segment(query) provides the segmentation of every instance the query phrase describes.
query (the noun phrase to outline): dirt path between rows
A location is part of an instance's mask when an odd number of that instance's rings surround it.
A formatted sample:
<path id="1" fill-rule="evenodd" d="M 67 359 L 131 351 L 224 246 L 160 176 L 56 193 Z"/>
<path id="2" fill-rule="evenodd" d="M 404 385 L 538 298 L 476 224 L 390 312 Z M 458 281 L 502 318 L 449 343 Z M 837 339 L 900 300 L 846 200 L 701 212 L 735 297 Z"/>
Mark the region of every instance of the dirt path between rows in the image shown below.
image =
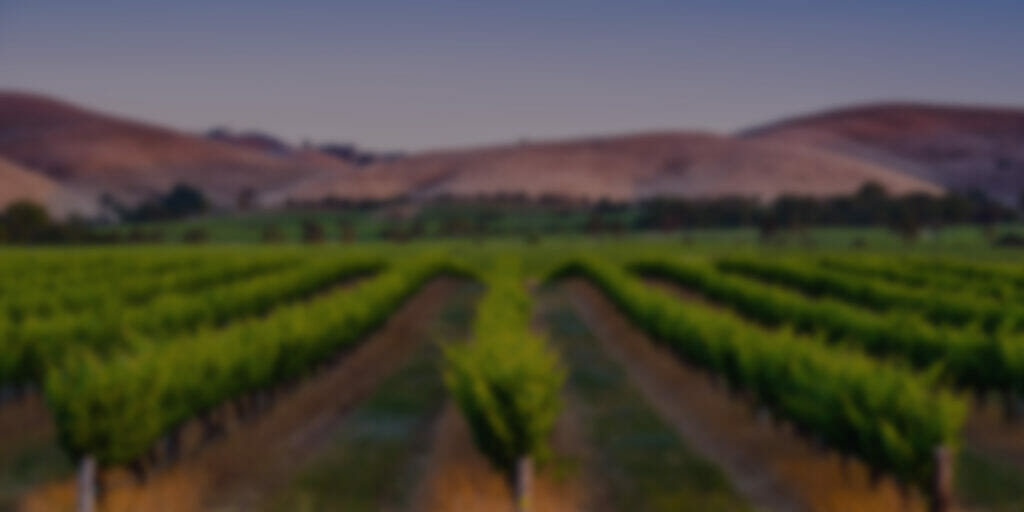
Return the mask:
<path id="1" fill-rule="evenodd" d="M 448 278 L 433 280 L 390 317 L 385 325 L 329 367 L 299 384 L 278 398 L 269 410 L 255 419 L 230 425 L 227 435 L 186 455 L 176 464 L 150 477 L 144 485 L 138 485 L 124 471 L 112 470 L 104 477 L 105 495 L 100 509 L 104 512 L 139 511 L 185 512 L 207 510 L 229 511 L 258 509 L 265 498 L 277 490 L 329 441 L 333 431 L 355 404 L 370 394 L 381 381 L 400 367 L 414 351 L 414 345 L 423 338 L 415 335 L 430 318 L 438 313 L 460 281 Z M 74 489 L 72 480 L 43 488 L 23 500 L 22 511 L 72 510 Z M 198 437 L 199 424 L 190 426 L 184 438 Z"/>
<path id="2" fill-rule="evenodd" d="M 1008 471 L 1024 472 L 1024 422 L 1020 418 L 1007 422 L 1002 403 L 995 397 L 991 397 L 987 400 L 980 400 L 974 395 L 966 396 L 971 407 L 964 426 L 963 437 L 965 448 L 998 465 L 1005 466 Z M 718 309 L 735 312 L 732 308 L 709 299 L 697 292 L 679 284 L 658 277 L 646 276 L 644 280 L 647 285 L 666 291 L 684 301 L 691 301 Z M 971 508 L 961 503 L 961 509 Z M 756 320 L 749 320 L 756 324 Z"/>
<path id="3" fill-rule="evenodd" d="M 434 428 L 432 451 L 427 461 L 428 475 L 418 493 L 413 512 L 456 512 L 469 511 L 510 512 L 514 509 L 510 484 L 474 446 L 468 425 L 455 405 L 449 401 Z M 532 512 L 559 512 L 584 511 L 583 486 L 576 475 L 565 475 L 561 478 L 542 468 L 535 481 Z M 581 449 L 581 437 L 573 415 L 565 413 L 560 416 L 554 435 L 553 450 L 561 456 L 578 456 Z"/>
<path id="4" fill-rule="evenodd" d="M 11 456 L 28 444 L 36 444 L 51 441 L 55 434 L 51 416 L 42 398 L 38 392 L 31 392 L 22 397 L 11 399 L 0 404 L 0 465 L 6 464 Z"/>
<path id="5" fill-rule="evenodd" d="M 9 399 L 0 404 L 0 510 L 9 510 L 15 507 L 21 495 L 43 482 L 63 477 L 70 471 L 70 464 L 58 447 L 53 420 L 39 392 L 33 391 L 19 397 Z"/>
<path id="6" fill-rule="evenodd" d="M 1002 405 L 993 400 L 988 403 L 973 402 L 964 431 L 964 435 L 969 445 L 984 455 L 1017 468 L 1020 471 L 1024 471 L 1024 422 L 1020 419 L 1009 421 L 1005 418 Z"/>
<path id="7" fill-rule="evenodd" d="M 674 354 L 652 342 L 645 334 L 630 324 L 600 292 L 583 280 L 573 279 L 564 283 L 573 304 L 608 354 L 625 368 L 632 381 L 659 414 L 676 428 L 695 450 L 721 467 L 737 488 L 756 509 L 783 511 L 865 512 L 925 510 L 923 502 L 918 496 L 903 496 L 894 483 L 884 480 L 876 486 L 872 486 L 865 466 L 853 461 L 844 463 L 839 456 L 816 449 L 786 428 L 758 416 L 748 405 L 714 383 L 706 374 L 680 361 Z"/>

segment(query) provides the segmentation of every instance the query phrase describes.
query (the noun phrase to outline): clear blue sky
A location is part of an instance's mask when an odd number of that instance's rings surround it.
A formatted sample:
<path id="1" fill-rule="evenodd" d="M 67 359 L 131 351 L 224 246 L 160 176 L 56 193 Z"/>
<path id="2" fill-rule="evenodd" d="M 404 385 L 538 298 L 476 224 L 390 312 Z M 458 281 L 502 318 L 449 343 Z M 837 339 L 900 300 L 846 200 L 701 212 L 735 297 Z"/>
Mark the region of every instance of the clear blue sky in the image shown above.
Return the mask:
<path id="1" fill-rule="evenodd" d="M 780 116 L 860 101 L 898 99 L 1024 106 L 1024 1 L 745 1 L 417 1 L 158 1 L 0 0 L 0 88 L 27 89 L 60 96 L 93 107 L 192 131 L 216 125 L 263 129 L 296 140 L 347 140 L 372 147 L 408 149 L 667 128 L 731 131 Z"/>

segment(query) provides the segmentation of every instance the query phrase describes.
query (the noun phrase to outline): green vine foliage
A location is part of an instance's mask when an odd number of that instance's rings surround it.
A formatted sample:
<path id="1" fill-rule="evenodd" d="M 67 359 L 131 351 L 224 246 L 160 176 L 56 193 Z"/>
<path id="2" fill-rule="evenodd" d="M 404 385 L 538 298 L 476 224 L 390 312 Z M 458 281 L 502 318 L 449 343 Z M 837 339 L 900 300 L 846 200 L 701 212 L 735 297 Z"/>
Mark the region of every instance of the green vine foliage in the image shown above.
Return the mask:
<path id="1" fill-rule="evenodd" d="M 859 458 L 870 467 L 927 490 L 936 471 L 934 455 L 937 446 L 956 450 L 967 408 L 962 400 L 946 391 L 937 390 L 933 380 L 897 366 L 882 363 L 862 353 L 828 345 L 811 338 L 799 336 L 786 329 L 770 330 L 752 324 L 731 313 L 700 304 L 682 301 L 668 292 L 649 287 L 620 267 L 601 261 L 583 258 L 564 265 L 553 276 L 582 275 L 595 284 L 638 325 L 688 361 L 725 378 L 730 386 L 749 395 L 754 401 L 836 451 Z"/>
<path id="2" fill-rule="evenodd" d="M 449 345 L 445 351 L 444 381 L 469 424 L 478 448 L 500 469 L 511 472 L 518 458 L 526 456 L 542 459 L 548 454 L 548 438 L 555 424 L 562 405 L 560 394 L 566 375 L 555 352 L 546 345 L 544 340 L 530 330 L 530 303 L 517 261 L 505 257 L 480 277 L 489 289 L 478 307 L 471 342 Z"/>
<path id="3" fill-rule="evenodd" d="M 245 393 L 262 390 L 303 376 L 337 351 L 355 343 L 385 321 L 405 299 L 433 277 L 443 273 L 464 273 L 444 259 L 431 256 L 412 257 L 349 289 L 339 289 L 309 301 L 279 306 L 266 316 L 255 317 L 157 342 L 137 343 L 133 349 L 101 357 L 91 352 L 67 360 L 63 366 L 47 373 L 44 390 L 64 448 L 73 456 L 94 455 L 103 465 L 134 462 L 170 430 Z"/>

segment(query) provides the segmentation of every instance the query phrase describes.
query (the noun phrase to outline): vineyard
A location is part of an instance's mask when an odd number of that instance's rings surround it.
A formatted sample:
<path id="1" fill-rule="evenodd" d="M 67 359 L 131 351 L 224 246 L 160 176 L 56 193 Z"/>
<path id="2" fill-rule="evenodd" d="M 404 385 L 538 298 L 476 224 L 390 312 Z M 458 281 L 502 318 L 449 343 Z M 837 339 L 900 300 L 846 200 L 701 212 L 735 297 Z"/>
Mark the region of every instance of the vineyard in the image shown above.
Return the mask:
<path id="1" fill-rule="evenodd" d="M 1021 510 L 1024 502 L 1024 272 L 1009 252 L 973 257 L 959 253 L 921 254 L 824 249 L 796 252 L 781 248 L 730 251 L 659 239 L 566 240 L 249 247 L 11 249 L 0 254 L 0 508 L 32 511 L 215 510 Z"/>

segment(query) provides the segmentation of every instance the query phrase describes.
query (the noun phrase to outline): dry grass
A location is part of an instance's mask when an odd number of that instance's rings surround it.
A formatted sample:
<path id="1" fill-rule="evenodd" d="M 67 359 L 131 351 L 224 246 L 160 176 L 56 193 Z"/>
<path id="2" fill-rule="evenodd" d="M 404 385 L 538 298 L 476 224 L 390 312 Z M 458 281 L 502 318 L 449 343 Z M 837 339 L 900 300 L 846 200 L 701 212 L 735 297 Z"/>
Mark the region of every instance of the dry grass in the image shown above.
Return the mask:
<path id="1" fill-rule="evenodd" d="M 55 216 L 63 216 L 73 212 L 85 215 L 91 215 L 96 213 L 96 206 L 89 201 L 86 195 L 76 193 L 47 177 L 27 169 L 0 157 L 0 211 L 14 201 L 23 200 L 29 200 L 44 206 Z"/>
<path id="2" fill-rule="evenodd" d="M 770 199 L 784 192 L 818 197 L 853 192 L 866 181 L 882 182 L 890 192 L 903 193 L 914 191 L 939 192 L 936 186 L 877 165 L 801 146 L 688 132 L 665 132 L 425 153 L 371 167 L 368 172 L 328 175 L 312 179 L 288 191 L 293 199 L 314 200 L 330 196 L 347 198 L 432 197 L 446 194 L 467 197 L 505 193 L 520 193 L 535 197 L 550 194 L 572 198 L 630 200 L 640 197 L 669 194 L 690 197 L 733 195 Z"/>
<path id="3" fill-rule="evenodd" d="M 346 172 L 352 167 L 338 159 L 314 157 L 308 154 L 277 155 L 84 109 L 42 96 L 19 93 L 0 93 L 0 123 L 6 134 L 0 142 L 0 154 L 45 174 L 64 185 L 95 196 L 104 191 L 130 201 L 143 199 L 154 192 L 164 192 L 176 183 L 183 182 L 201 187 L 218 204 L 233 205 L 239 192 L 250 187 L 263 191 L 286 186 L 312 174 L 325 171 Z"/>
<path id="4" fill-rule="evenodd" d="M 1014 204 L 1024 183 L 1024 119 L 1024 110 L 1004 108 L 956 107 L 920 104 L 875 104 L 824 112 L 787 120 L 764 127 L 751 134 L 753 138 L 789 146 L 801 146 L 821 149 L 924 178 L 932 182 L 956 189 L 977 188 L 1010 204 Z"/>

